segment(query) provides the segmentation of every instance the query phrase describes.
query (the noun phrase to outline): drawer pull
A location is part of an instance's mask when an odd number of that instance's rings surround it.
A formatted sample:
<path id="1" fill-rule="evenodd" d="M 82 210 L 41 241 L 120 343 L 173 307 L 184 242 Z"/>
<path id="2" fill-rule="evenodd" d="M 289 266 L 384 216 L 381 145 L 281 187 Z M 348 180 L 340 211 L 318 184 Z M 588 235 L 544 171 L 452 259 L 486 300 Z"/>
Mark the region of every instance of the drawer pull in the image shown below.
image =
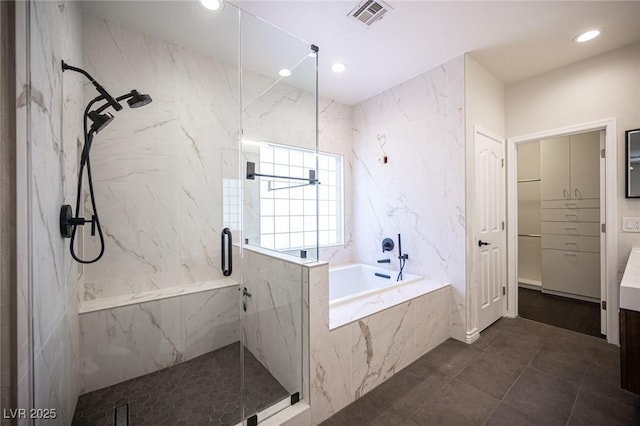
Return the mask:
<path id="1" fill-rule="evenodd" d="M 566 245 L 571 245 L 578 246 L 578 243 L 574 242 L 565 242 Z"/>
<path id="2" fill-rule="evenodd" d="M 565 253 L 565 256 L 578 257 L 577 254 L 573 253 Z"/>
<path id="3" fill-rule="evenodd" d="M 565 203 L 565 206 L 568 208 L 578 208 L 578 207 L 577 203 Z"/>
<path id="4" fill-rule="evenodd" d="M 563 194 L 564 198 L 569 198 L 568 193 L 569 192 L 565 189 L 563 189 Z"/>
<path id="5" fill-rule="evenodd" d="M 577 221 L 578 217 L 576 214 L 566 214 L 565 217 L 569 219 L 570 218 L 572 217 L 576 219 Z"/>

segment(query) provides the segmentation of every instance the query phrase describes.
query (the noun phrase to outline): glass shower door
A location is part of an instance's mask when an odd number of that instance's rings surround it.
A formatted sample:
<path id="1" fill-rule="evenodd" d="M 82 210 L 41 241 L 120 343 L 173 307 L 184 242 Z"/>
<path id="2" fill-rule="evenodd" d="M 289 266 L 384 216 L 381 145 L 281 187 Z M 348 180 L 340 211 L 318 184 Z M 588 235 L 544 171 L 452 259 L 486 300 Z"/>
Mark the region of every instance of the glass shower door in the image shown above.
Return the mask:
<path id="1" fill-rule="evenodd" d="M 241 19 L 242 117 L 242 146 L 241 169 L 243 185 L 242 292 L 242 332 L 245 357 L 243 363 L 244 377 L 243 386 L 244 418 L 249 425 L 259 422 L 303 398 L 303 319 L 303 264 L 316 260 L 318 251 L 317 214 L 317 151 L 316 48 L 243 11 Z M 255 372 L 266 370 L 267 374 L 255 381 Z"/>

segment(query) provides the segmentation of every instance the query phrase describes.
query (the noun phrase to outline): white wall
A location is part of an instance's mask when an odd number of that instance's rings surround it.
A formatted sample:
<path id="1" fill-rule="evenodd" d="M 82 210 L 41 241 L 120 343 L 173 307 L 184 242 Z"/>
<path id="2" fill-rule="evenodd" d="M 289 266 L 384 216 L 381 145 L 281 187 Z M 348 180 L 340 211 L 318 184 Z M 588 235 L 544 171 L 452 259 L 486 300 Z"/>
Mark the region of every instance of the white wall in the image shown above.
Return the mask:
<path id="1" fill-rule="evenodd" d="M 640 127 L 640 44 L 635 44 L 508 86 L 506 90 L 506 120 L 508 137 L 516 137 L 538 132 L 610 118 L 617 118 L 617 153 L 607 153 L 616 156 L 618 187 L 617 199 L 618 217 L 607 224 L 608 230 L 618 233 L 618 282 L 623 271 L 632 246 L 640 243 L 640 234 L 621 233 L 621 217 L 626 216 L 640 216 L 640 203 L 636 200 L 624 198 L 624 131 Z"/>
<path id="2" fill-rule="evenodd" d="M 465 341 L 471 341 L 477 338 L 478 328 L 478 305 L 477 298 L 478 290 L 473 278 L 476 261 L 475 256 L 476 243 L 475 232 L 475 223 L 476 217 L 474 209 L 475 201 L 475 131 L 476 126 L 503 138 L 505 132 L 505 121 L 504 88 L 501 82 L 484 68 L 473 58 L 468 53 L 465 57 L 464 85 L 465 107 L 465 172 L 466 224 L 466 267 L 467 293 L 466 298 L 467 312 Z"/>
<path id="3" fill-rule="evenodd" d="M 464 58 L 460 56 L 413 79 L 399 85 L 355 106 L 353 111 L 354 129 L 353 166 L 354 186 L 353 205 L 354 253 L 359 262 L 375 265 L 378 259 L 393 258 L 390 269 L 398 269 L 397 235 L 402 234 L 402 252 L 409 254 L 405 271 L 452 284 L 452 336 L 464 341 L 465 331 L 466 264 L 465 251 L 465 166 L 464 113 Z M 386 236 L 396 241 L 396 248 L 390 253 L 382 253 L 381 243 Z M 388 164 L 380 166 L 377 159 L 387 154 Z"/>

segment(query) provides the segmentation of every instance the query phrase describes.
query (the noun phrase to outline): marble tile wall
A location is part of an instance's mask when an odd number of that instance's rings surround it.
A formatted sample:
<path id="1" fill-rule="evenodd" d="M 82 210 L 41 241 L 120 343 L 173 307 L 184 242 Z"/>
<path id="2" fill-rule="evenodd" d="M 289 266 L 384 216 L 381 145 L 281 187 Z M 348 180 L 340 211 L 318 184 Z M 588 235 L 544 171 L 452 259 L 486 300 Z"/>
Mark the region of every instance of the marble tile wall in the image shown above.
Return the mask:
<path id="1" fill-rule="evenodd" d="M 152 96 L 154 102 L 140 109 L 125 109 L 117 114 L 113 122 L 97 136 L 92 149 L 92 166 L 101 219 L 107 240 L 105 255 L 98 263 L 86 267 L 81 297 L 85 300 L 183 285 L 220 278 L 220 233 L 225 226 L 223 198 L 226 178 L 237 181 L 239 114 L 239 77 L 237 66 L 89 15 L 84 15 L 83 27 L 85 67 L 111 92 L 119 95 L 135 88 Z M 97 251 L 96 238 L 84 238 L 86 257 Z M 96 94 L 89 85 L 85 90 L 85 100 Z M 236 243 L 240 233 L 233 229 Z"/>
<path id="2" fill-rule="evenodd" d="M 333 330 L 329 330 L 328 277 L 328 264 L 309 269 L 310 375 L 310 398 L 312 410 L 312 424 L 317 424 L 376 387 L 397 372 L 447 339 L 450 333 L 451 290 L 448 286 Z"/>
<path id="3" fill-rule="evenodd" d="M 300 262 L 286 260 L 284 256 L 278 257 L 269 255 L 267 251 L 262 252 L 252 249 L 244 249 L 243 284 L 252 296 L 247 299 L 247 308 L 243 318 L 243 332 L 245 346 L 269 371 L 289 393 L 302 392 L 302 370 L 303 318 L 303 274 L 306 270 Z"/>
<path id="4" fill-rule="evenodd" d="M 319 151 L 343 155 L 343 191 L 344 237 L 343 244 L 339 245 L 320 248 L 320 260 L 329 262 L 334 265 L 354 262 L 354 222 L 353 205 L 355 184 L 353 177 L 353 109 L 336 101 L 320 97 L 318 110 L 319 118 L 318 129 Z"/>
<path id="5" fill-rule="evenodd" d="M 381 242 L 386 236 L 395 240 L 396 248 L 389 256 L 397 258 L 397 234 L 402 234 L 402 250 L 409 255 L 406 271 L 451 284 L 453 289 L 452 336 L 464 341 L 465 331 L 466 263 L 465 252 L 465 151 L 464 128 L 464 58 L 461 56 L 355 106 L 353 110 L 354 135 L 353 150 L 353 211 L 354 219 L 354 254 L 358 262 L 373 264 L 382 257 Z M 377 159 L 387 154 L 388 164 L 379 167 Z M 389 268 L 397 268 L 397 263 L 392 263 Z"/>
<path id="6" fill-rule="evenodd" d="M 81 393 L 85 393 L 186 361 L 240 340 L 240 312 L 238 306 L 238 285 L 159 300 L 80 314 L 81 350 L 82 355 L 81 368 L 82 375 Z"/>
<path id="7" fill-rule="evenodd" d="M 75 182 L 78 140 L 82 134 L 81 119 L 83 104 L 81 75 L 62 75 L 61 59 L 82 66 L 81 31 L 81 19 L 78 3 L 57 1 L 53 2 L 32 2 L 30 9 L 31 30 L 30 61 L 31 83 L 29 100 L 25 86 L 19 89 L 18 106 L 30 104 L 30 121 L 29 157 L 31 176 L 30 186 L 31 224 L 31 245 L 33 312 L 34 408 L 56 408 L 60 424 L 70 424 L 79 392 L 79 330 L 77 311 L 77 287 L 82 271 L 69 255 L 68 242 L 60 237 L 58 218 L 61 205 L 75 200 Z"/>

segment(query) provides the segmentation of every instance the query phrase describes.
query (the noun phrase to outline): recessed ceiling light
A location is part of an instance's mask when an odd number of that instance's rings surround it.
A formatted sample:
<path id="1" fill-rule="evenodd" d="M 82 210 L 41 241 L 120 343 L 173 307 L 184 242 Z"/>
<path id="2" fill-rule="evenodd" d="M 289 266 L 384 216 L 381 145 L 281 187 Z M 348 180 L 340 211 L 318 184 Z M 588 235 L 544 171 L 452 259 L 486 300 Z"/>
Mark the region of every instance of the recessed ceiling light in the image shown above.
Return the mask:
<path id="1" fill-rule="evenodd" d="M 279 75 L 282 77 L 287 77 L 291 75 L 291 71 L 288 69 L 282 69 L 279 71 Z"/>
<path id="2" fill-rule="evenodd" d="M 206 8 L 210 10 L 216 11 L 222 9 L 223 5 L 223 0 L 200 0 L 200 3 Z"/>
<path id="3" fill-rule="evenodd" d="M 593 29 L 585 32 L 576 37 L 575 40 L 576 42 L 581 43 L 589 41 L 599 36 L 601 31 L 597 29 Z"/>
<path id="4" fill-rule="evenodd" d="M 332 65 L 331 70 L 336 73 L 340 73 L 346 70 L 346 65 L 342 63 L 338 62 Z"/>

